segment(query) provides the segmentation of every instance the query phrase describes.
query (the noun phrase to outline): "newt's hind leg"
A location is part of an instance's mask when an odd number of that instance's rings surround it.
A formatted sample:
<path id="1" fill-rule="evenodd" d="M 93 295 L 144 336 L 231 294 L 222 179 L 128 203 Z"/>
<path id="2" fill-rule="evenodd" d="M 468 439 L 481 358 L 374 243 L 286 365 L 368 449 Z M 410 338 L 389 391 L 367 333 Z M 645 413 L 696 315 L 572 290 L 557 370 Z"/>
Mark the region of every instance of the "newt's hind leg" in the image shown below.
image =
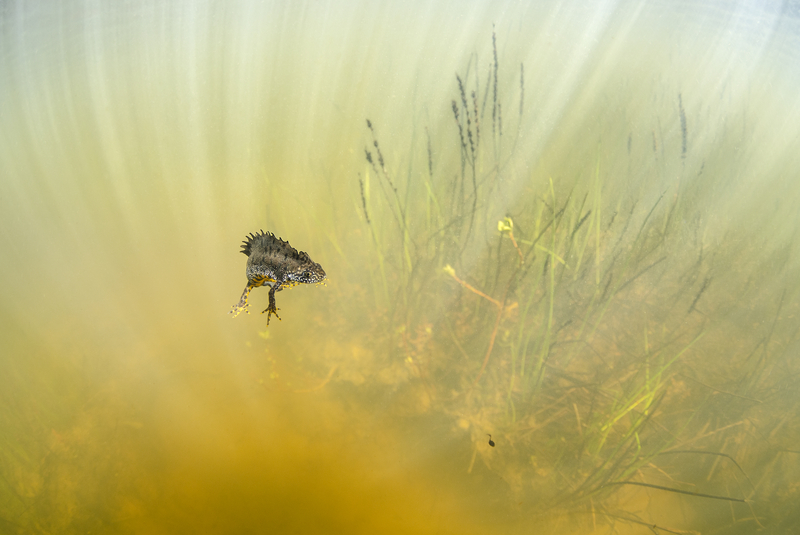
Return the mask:
<path id="1" fill-rule="evenodd" d="M 282 289 L 280 283 L 275 283 L 271 288 L 269 292 L 269 306 L 261 313 L 268 313 L 267 322 L 267 327 L 269 324 L 270 316 L 274 314 L 280 321 L 281 319 L 277 312 L 278 308 L 276 306 L 275 295 L 274 295 L 276 291 L 280 291 Z"/>
<path id="2" fill-rule="evenodd" d="M 243 311 L 249 314 L 247 300 L 250 292 L 255 286 L 248 283 L 238 303 L 234 305 L 232 309 L 229 313 L 235 317 Z"/>

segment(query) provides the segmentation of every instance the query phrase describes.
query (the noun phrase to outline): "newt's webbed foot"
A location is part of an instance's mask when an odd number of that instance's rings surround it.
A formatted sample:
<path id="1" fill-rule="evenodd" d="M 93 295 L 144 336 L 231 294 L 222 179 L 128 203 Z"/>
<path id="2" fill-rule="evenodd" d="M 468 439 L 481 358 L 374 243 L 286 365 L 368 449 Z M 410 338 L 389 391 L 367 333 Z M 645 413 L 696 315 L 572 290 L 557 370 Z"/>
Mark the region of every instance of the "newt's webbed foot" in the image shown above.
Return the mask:
<path id="1" fill-rule="evenodd" d="M 242 312 L 249 313 L 248 308 L 249 304 L 247 303 L 247 299 L 249 294 L 253 287 L 248 284 L 243 293 L 238 303 L 232 307 L 232 310 L 228 313 L 233 314 L 233 318 L 237 316 Z"/>
<path id="2" fill-rule="evenodd" d="M 233 314 L 233 318 L 237 316 L 243 312 L 250 314 L 248 309 L 249 305 L 246 301 L 241 301 L 233 306 L 229 313 L 229 314 Z"/>
<path id="3" fill-rule="evenodd" d="M 270 289 L 269 296 L 269 307 L 261 313 L 267 313 L 267 327 L 269 324 L 270 316 L 274 314 L 280 321 L 281 319 L 277 312 L 278 308 L 276 307 L 276 303 L 274 295 L 276 291 L 281 291 L 281 285 L 277 284 Z"/>
<path id="4" fill-rule="evenodd" d="M 279 316 L 276 311 L 280 309 L 275 308 L 273 303 L 268 308 L 261 312 L 264 313 L 268 313 L 267 321 L 267 325 L 269 325 L 270 316 L 274 314 L 279 320 L 281 320 L 280 316 Z"/>
<path id="5" fill-rule="evenodd" d="M 249 315 L 249 310 L 247 310 L 249 306 L 247 303 L 241 304 L 243 303 L 236 303 L 238 304 L 233 306 L 231 311 L 229 311 L 229 314 L 233 314 L 234 318 L 240 314 L 242 312 L 248 313 Z"/>

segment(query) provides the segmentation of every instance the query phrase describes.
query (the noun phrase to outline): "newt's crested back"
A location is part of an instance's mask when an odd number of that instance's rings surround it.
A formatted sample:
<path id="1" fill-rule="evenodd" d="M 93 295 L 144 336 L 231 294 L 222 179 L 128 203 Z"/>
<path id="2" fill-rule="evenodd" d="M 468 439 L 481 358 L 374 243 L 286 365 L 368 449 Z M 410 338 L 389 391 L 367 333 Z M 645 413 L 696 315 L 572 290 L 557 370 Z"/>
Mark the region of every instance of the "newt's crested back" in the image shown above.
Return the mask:
<path id="1" fill-rule="evenodd" d="M 272 233 L 261 230 L 256 233 L 250 233 L 243 242 L 241 246 L 242 250 L 242 253 L 249 257 L 254 249 L 259 250 L 266 250 L 274 247 L 283 248 L 287 248 L 296 253 L 297 251 L 291 247 L 289 243 L 277 237 Z"/>
<path id="2" fill-rule="evenodd" d="M 247 285 L 239 302 L 233 308 L 234 317 L 247 308 L 247 297 L 252 289 L 268 283 L 273 283 L 269 293 L 269 307 L 263 311 L 268 313 L 267 325 L 271 314 L 275 314 L 279 318 L 275 304 L 274 294 L 284 288 L 306 283 L 319 283 L 326 279 L 326 273 L 320 264 L 314 262 L 307 253 L 294 248 L 287 242 L 271 233 L 262 230 L 258 233 L 252 233 L 244 240 L 241 252 L 248 257 L 246 269 Z"/>

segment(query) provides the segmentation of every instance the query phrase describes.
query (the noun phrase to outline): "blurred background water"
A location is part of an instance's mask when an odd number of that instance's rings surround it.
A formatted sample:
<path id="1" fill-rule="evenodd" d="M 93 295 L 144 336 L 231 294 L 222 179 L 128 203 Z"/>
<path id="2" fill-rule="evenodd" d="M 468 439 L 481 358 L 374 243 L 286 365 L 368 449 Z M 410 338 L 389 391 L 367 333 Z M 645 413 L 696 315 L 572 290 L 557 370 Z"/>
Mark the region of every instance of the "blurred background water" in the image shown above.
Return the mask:
<path id="1" fill-rule="evenodd" d="M 4 533 L 685 533 L 794 533 L 799 525 L 798 285 L 800 5 L 795 2 L 53 2 L 3 2 L 0 11 L 0 530 Z M 330 281 L 277 293 L 282 321 L 227 314 L 245 284 L 241 239 L 260 228 L 274 232 L 324 266 Z M 251 294 L 252 309 L 266 306 L 266 289 Z"/>

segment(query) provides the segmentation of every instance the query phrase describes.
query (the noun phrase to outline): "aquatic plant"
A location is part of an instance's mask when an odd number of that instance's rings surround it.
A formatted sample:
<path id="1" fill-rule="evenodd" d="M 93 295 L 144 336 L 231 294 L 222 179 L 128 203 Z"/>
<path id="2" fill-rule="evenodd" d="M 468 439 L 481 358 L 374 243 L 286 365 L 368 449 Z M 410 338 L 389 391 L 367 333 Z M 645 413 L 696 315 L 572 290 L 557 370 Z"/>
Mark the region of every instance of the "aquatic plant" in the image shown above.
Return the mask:
<path id="1" fill-rule="evenodd" d="M 766 356 L 743 376 L 728 378 L 729 389 L 711 386 L 718 371 L 703 355 L 734 350 L 720 328 L 726 298 L 715 290 L 739 274 L 723 273 L 736 253 L 723 243 L 713 249 L 701 239 L 692 182 L 680 179 L 657 196 L 609 198 L 601 144 L 594 145 L 594 168 L 572 179 L 517 175 L 515 165 L 526 157 L 503 125 L 503 102 L 496 37 L 492 34 L 492 56 L 482 93 L 476 55 L 464 74 L 456 74 L 451 109 L 454 122 L 449 150 L 437 150 L 426 127 L 425 172 L 408 172 L 405 182 L 397 179 L 379 144 L 376 125 L 367 119 L 366 171 L 359 179 L 360 209 L 372 242 L 372 299 L 385 323 L 374 324 L 381 345 L 408 368 L 400 383 L 423 383 L 424 407 L 450 416 L 455 433 L 465 433 L 474 443 L 467 471 L 474 472 L 477 462 L 501 476 L 526 515 L 585 514 L 593 522 L 643 524 L 655 531 L 668 530 L 624 509 L 618 496 L 636 490 L 729 504 L 740 524 L 761 526 L 761 517 L 752 506 L 756 487 L 732 445 L 741 441 L 748 419 L 722 422 L 710 407 L 725 397 L 757 409 L 765 392 L 755 385 L 766 372 Z M 680 121 L 680 148 L 673 156 L 686 170 L 688 134 L 683 95 L 677 94 L 676 119 Z M 524 124 L 524 65 L 519 66 L 519 125 Z M 661 141 L 653 130 L 653 158 L 658 158 Z M 676 458 L 697 471 L 690 474 L 675 465 Z M 383 196 L 366 194 L 378 184 Z M 525 188 L 522 196 L 508 195 L 515 188 Z M 769 341 L 762 341 L 757 348 L 763 354 Z M 497 448 L 485 441 L 491 431 Z M 626 135 L 629 154 L 633 134 Z M 377 213 L 391 217 L 379 222 Z"/>

